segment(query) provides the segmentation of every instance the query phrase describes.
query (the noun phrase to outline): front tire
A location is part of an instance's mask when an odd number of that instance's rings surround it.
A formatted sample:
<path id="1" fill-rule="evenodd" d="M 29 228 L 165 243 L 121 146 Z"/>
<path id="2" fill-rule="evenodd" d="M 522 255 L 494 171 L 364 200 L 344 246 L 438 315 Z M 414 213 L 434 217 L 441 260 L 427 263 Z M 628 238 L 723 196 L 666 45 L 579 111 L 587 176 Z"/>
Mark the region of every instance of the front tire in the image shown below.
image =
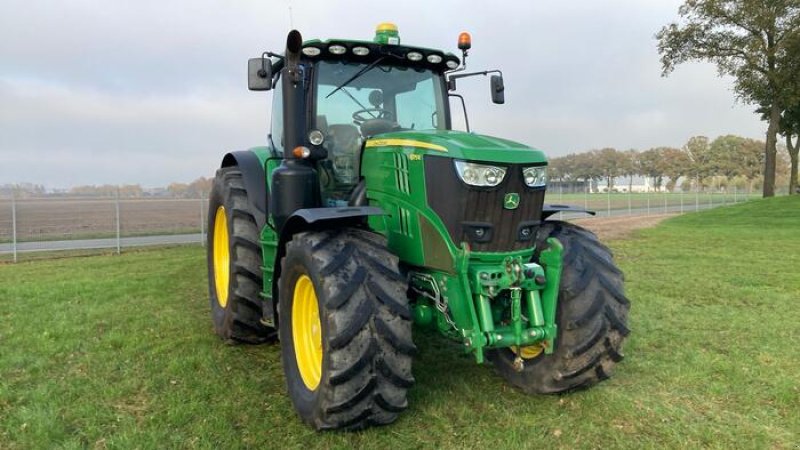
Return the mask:
<path id="1" fill-rule="evenodd" d="M 378 235 L 357 229 L 343 229 L 320 232 L 305 232 L 297 234 L 287 245 L 279 282 L 279 326 L 283 365 L 289 394 L 300 417 L 315 429 L 361 429 L 371 425 L 392 423 L 407 406 L 406 391 L 415 382 L 411 372 L 412 356 L 416 349 L 411 338 L 411 316 L 406 295 L 406 279 L 399 274 L 398 259 L 386 249 L 385 240 Z"/>
<path id="2" fill-rule="evenodd" d="M 253 211 L 248 200 L 248 194 L 244 186 L 241 172 L 237 166 L 218 169 L 209 198 L 207 257 L 209 293 L 212 320 L 215 333 L 228 342 L 233 343 L 238 342 L 256 344 L 275 339 L 275 330 L 262 324 L 262 303 L 259 297 L 263 285 L 261 272 L 262 258 L 258 229 Z"/>
<path id="3" fill-rule="evenodd" d="M 558 239 L 564 247 L 563 264 L 556 316 L 558 328 L 554 352 L 548 355 L 533 347 L 527 347 L 518 352 L 525 362 L 522 372 L 515 370 L 513 363 L 518 353 L 509 349 L 492 350 L 487 356 L 494 364 L 498 372 L 511 384 L 527 393 L 548 394 L 564 392 L 588 387 L 610 377 L 614 366 L 623 359 L 622 348 L 624 339 L 630 332 L 626 325 L 630 303 L 624 294 L 622 273 L 613 262 L 611 251 L 591 232 L 578 226 L 559 221 L 549 221 L 544 223 L 537 236 L 535 257 L 547 247 L 546 240 L 551 237 Z"/>

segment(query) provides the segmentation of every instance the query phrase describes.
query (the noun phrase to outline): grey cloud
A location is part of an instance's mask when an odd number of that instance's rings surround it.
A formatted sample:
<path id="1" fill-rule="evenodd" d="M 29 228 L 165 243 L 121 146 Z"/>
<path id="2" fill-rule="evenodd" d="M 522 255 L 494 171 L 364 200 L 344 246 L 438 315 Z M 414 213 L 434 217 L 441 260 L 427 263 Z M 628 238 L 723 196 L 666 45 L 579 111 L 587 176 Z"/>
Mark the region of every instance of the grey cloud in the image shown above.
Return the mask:
<path id="1" fill-rule="evenodd" d="M 291 3 L 293 25 L 308 38 L 344 37 L 370 39 L 374 25 L 387 19 L 398 24 L 403 42 L 455 50 L 455 39 L 460 30 L 473 33 L 473 50 L 468 61 L 470 69 L 502 68 L 506 79 L 506 106 L 490 105 L 487 80 L 465 80 L 458 86 L 468 99 L 471 123 L 476 130 L 525 142 L 556 155 L 604 146 L 644 148 L 659 145 L 679 146 L 690 136 L 734 133 L 761 139 L 765 128 L 747 105 L 735 105 L 728 80 L 718 78 L 712 66 L 698 64 L 682 67 L 669 78 L 661 78 L 653 34 L 676 15 L 679 0 L 641 0 L 502 2 L 468 1 L 383 3 L 363 1 L 255 1 L 29 2 L 5 0 L 0 17 L 0 183 L 28 181 L 55 186 L 94 183 L 140 183 L 153 186 L 211 174 L 224 151 L 264 144 L 268 126 L 269 95 L 248 93 L 244 78 L 245 60 L 264 50 L 281 50 L 290 23 L 288 8 Z"/>

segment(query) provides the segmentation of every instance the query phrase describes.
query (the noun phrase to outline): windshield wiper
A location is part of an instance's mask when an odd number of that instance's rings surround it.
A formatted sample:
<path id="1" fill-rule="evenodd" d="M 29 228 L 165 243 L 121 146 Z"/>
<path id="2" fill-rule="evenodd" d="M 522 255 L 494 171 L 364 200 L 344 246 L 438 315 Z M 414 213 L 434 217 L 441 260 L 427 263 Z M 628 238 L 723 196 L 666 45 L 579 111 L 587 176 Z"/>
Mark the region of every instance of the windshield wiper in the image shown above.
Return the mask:
<path id="1" fill-rule="evenodd" d="M 380 57 L 368 65 L 364 67 L 340 85 L 336 87 L 333 91 L 328 94 L 325 98 L 328 98 L 332 95 L 346 86 L 350 83 L 358 78 L 367 72 L 375 67 L 379 63 L 385 59 L 389 55 L 385 55 Z"/>

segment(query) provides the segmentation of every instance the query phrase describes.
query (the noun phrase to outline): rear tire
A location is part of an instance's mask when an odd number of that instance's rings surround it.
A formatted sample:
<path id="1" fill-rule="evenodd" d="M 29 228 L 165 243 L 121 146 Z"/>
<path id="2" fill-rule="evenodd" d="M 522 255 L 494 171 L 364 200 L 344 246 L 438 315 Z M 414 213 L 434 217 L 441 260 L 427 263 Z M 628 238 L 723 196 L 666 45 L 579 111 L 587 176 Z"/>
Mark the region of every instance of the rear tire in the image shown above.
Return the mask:
<path id="1" fill-rule="evenodd" d="M 207 254 L 209 294 L 212 320 L 216 334 L 229 343 L 262 343 L 275 338 L 277 331 L 262 324 L 262 303 L 259 296 L 262 288 L 262 254 L 259 242 L 259 232 L 243 181 L 241 172 L 238 167 L 226 167 L 217 171 L 209 198 Z"/>
<path id="2" fill-rule="evenodd" d="M 279 325 L 283 365 L 289 394 L 301 419 L 316 429 L 361 429 L 371 425 L 392 423 L 407 406 L 406 391 L 415 382 L 411 372 L 412 356 L 416 349 L 411 338 L 411 316 L 406 295 L 406 279 L 399 274 L 397 257 L 387 251 L 385 238 L 356 228 L 319 232 L 303 232 L 296 235 L 287 245 L 279 282 Z M 318 335 L 311 351 L 297 324 L 312 324 L 312 332 L 317 333 L 317 323 L 321 324 L 321 339 Z M 293 303 L 306 303 L 308 279 L 313 283 L 313 300 L 310 308 L 318 317 L 319 322 L 299 317 L 310 309 Z M 313 379 L 310 387 L 304 379 Z"/>
<path id="3" fill-rule="evenodd" d="M 623 359 L 622 348 L 624 339 L 630 332 L 626 325 L 630 303 L 624 294 L 622 273 L 613 262 L 611 251 L 591 232 L 578 226 L 558 221 L 549 221 L 544 223 L 537 236 L 535 258 L 547 247 L 546 238 L 556 237 L 564 247 L 562 272 L 557 309 L 557 320 L 558 330 L 554 352 L 548 355 L 543 353 L 525 361 L 522 372 L 514 371 L 513 362 L 517 355 L 509 349 L 493 350 L 487 354 L 500 374 L 511 384 L 528 393 L 548 394 L 564 392 L 588 387 L 610 377 L 615 364 Z"/>

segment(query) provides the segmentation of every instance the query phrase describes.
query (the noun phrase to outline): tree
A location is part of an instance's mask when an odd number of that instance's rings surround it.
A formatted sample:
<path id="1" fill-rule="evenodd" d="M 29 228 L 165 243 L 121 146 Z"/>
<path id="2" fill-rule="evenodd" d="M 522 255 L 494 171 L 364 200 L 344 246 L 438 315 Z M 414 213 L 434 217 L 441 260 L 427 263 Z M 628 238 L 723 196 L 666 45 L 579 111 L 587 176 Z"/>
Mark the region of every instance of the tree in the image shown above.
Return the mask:
<path id="1" fill-rule="evenodd" d="M 798 158 L 800 151 L 800 101 L 796 106 L 789 108 L 784 112 L 782 124 L 782 132 L 786 140 L 786 146 L 790 161 L 789 186 L 789 195 L 800 194 L 798 187 Z"/>
<path id="2" fill-rule="evenodd" d="M 666 187 L 672 193 L 678 181 L 682 176 L 686 176 L 690 171 L 692 162 L 688 155 L 682 150 L 675 148 L 666 147 L 661 149 L 660 155 L 661 159 L 660 169 L 663 175 L 670 179 Z"/>
<path id="3" fill-rule="evenodd" d="M 748 179 L 752 179 L 760 175 L 763 162 L 762 142 L 733 135 L 719 136 L 709 146 L 709 161 L 710 171 L 716 175 L 723 175 L 730 179 L 738 176 L 742 176 Z"/>
<path id="4" fill-rule="evenodd" d="M 684 145 L 683 150 L 691 161 L 691 165 L 686 175 L 695 181 L 698 187 L 702 185 L 702 180 L 710 175 L 709 167 L 710 155 L 710 145 L 709 138 L 704 136 L 696 136 L 689 139 L 687 143 Z"/>
<path id="5" fill-rule="evenodd" d="M 168 193 L 173 197 L 180 198 L 186 198 L 188 194 L 189 186 L 184 183 L 173 182 L 168 185 L 167 188 Z"/>
<path id="6" fill-rule="evenodd" d="M 188 186 L 188 190 L 187 195 L 191 198 L 199 198 L 203 196 L 208 196 L 211 190 L 213 183 L 213 178 L 200 177 L 192 181 Z"/>
<path id="7" fill-rule="evenodd" d="M 609 192 L 614 188 L 614 179 L 629 172 L 629 159 L 624 153 L 620 152 L 613 148 L 605 148 L 593 152 L 596 159 L 595 164 L 606 180 Z"/>
<path id="8" fill-rule="evenodd" d="M 664 172 L 663 173 L 662 152 L 663 148 L 654 148 L 643 152 L 639 156 L 641 174 L 652 179 L 653 181 L 653 186 L 656 190 L 660 189 L 663 180 Z"/>
<path id="9" fill-rule="evenodd" d="M 634 176 L 639 175 L 641 171 L 639 156 L 639 152 L 635 149 L 631 149 L 623 153 L 627 159 L 626 163 L 624 167 L 625 171 L 624 171 L 623 175 L 628 177 L 628 192 L 632 191 L 633 180 Z"/>
<path id="10" fill-rule="evenodd" d="M 774 195 L 777 134 L 779 130 L 781 115 L 792 75 L 788 69 L 793 57 L 788 49 L 796 42 L 800 27 L 800 3 L 796 0 L 686 0 L 679 10 L 683 23 L 672 23 L 662 28 L 656 36 L 664 76 L 668 75 L 678 64 L 695 60 L 715 63 L 720 74 L 733 76 L 735 80 L 734 89 L 738 97 L 746 103 L 755 104 L 768 109 L 768 127 L 766 135 L 763 195 L 767 197 Z"/>

